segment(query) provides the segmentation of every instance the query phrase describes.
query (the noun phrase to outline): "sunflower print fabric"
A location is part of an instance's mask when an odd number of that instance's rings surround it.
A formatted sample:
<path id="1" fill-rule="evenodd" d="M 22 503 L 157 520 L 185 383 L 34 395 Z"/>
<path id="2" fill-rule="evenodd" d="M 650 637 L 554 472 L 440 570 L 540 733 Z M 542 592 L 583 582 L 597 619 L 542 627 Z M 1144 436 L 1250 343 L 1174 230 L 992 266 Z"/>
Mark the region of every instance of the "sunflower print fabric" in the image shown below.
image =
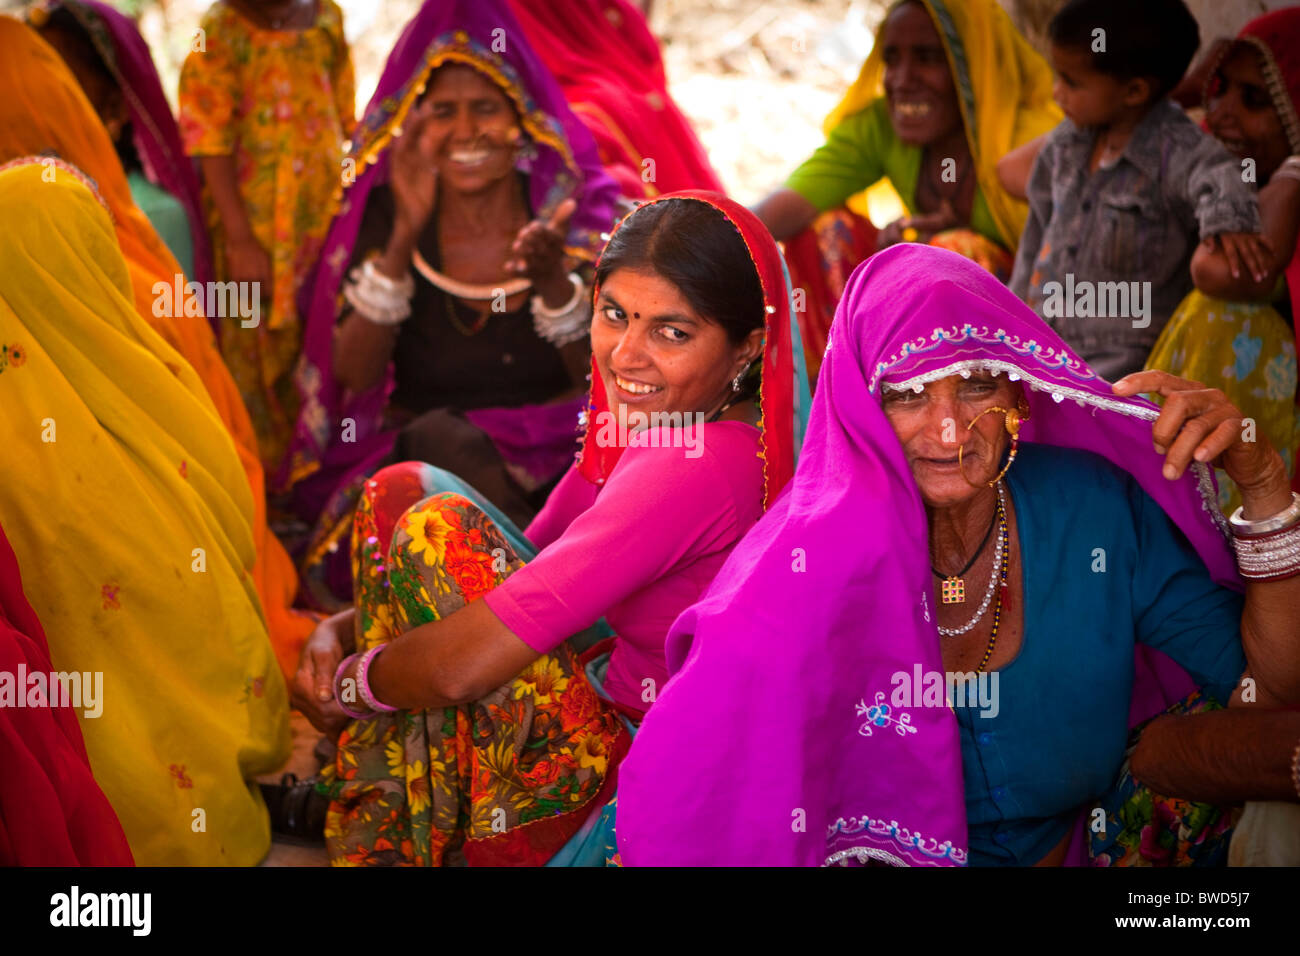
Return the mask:
<path id="1" fill-rule="evenodd" d="M 514 679 L 473 704 L 425 711 L 401 711 L 351 723 L 340 736 L 336 761 L 324 771 L 326 793 L 332 800 L 324 834 L 333 865 L 541 865 L 551 858 L 613 794 L 613 770 L 627 749 L 630 737 L 616 711 L 598 696 L 568 642 L 540 657 Z M 414 626 L 443 618 L 497 586 L 523 563 L 494 522 L 467 498 L 454 492 L 429 493 L 429 469 L 416 462 L 387 467 L 366 482 L 356 513 L 352 544 L 358 651 L 390 641 Z"/>

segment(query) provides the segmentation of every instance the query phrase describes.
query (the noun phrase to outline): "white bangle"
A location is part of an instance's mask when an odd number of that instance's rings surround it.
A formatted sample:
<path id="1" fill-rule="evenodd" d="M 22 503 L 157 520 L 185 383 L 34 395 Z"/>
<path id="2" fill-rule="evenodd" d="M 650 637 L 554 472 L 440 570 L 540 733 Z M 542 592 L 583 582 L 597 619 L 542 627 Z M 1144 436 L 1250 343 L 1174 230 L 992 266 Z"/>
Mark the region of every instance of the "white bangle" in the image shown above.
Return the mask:
<path id="1" fill-rule="evenodd" d="M 1300 493 L 1293 492 L 1291 504 L 1280 512 L 1269 517 L 1255 520 L 1248 520 L 1243 517 L 1244 507 L 1238 507 L 1232 514 L 1229 520 L 1234 535 L 1243 536 L 1260 535 L 1278 531 L 1300 523 Z"/>
<path id="2" fill-rule="evenodd" d="M 577 273 L 570 273 L 568 277 L 574 289 L 573 295 L 562 307 L 548 308 L 540 295 L 534 295 L 530 303 L 535 331 L 540 337 L 558 347 L 577 341 L 588 333 L 591 316 L 591 303 L 587 300 L 585 284 Z"/>
<path id="3" fill-rule="evenodd" d="M 352 270 L 349 282 L 345 283 L 343 291 L 345 299 L 362 317 L 375 324 L 393 326 L 405 321 L 411 314 L 410 300 L 414 293 L 414 281 L 409 272 L 399 279 L 393 279 L 380 273 L 374 264 L 374 259 L 367 259 L 361 266 Z"/>
<path id="4" fill-rule="evenodd" d="M 1244 579 L 1262 581 L 1280 580 L 1300 574 L 1300 494 L 1293 492 L 1291 505 L 1274 516 L 1251 521 L 1242 518 L 1242 508 L 1238 508 L 1230 518 L 1234 548 L 1236 552 L 1238 569 Z"/>
<path id="5" fill-rule="evenodd" d="M 568 278 L 573 288 L 573 293 L 571 297 L 563 306 L 553 309 L 546 306 L 542 296 L 534 295 L 531 300 L 531 310 L 534 315 L 547 319 L 557 320 L 565 318 L 577 307 L 585 290 L 585 285 L 580 277 L 575 273 L 569 273 Z"/>

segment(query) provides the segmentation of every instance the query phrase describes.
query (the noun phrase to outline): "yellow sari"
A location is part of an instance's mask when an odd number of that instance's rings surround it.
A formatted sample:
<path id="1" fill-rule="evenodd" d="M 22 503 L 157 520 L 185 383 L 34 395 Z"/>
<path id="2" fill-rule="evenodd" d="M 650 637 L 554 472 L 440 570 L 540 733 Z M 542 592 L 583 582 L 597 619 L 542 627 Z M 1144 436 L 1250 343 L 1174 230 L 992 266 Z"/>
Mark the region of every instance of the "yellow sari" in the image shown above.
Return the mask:
<path id="1" fill-rule="evenodd" d="M 6 217 L 0 245 L 0 443 L 10 464 L 0 488 L 0 517 L 21 566 L 26 594 L 45 628 L 55 670 L 103 673 L 98 717 L 77 708 L 93 772 L 123 825 L 135 859 L 142 865 L 252 865 L 267 853 L 270 837 L 268 817 L 252 777 L 279 768 L 289 753 L 287 694 L 271 648 L 252 577 L 254 500 L 236 449 L 198 374 L 140 317 L 109 213 L 78 171 L 54 160 L 40 160 L 0 170 L 0 205 Z"/>
<path id="2" fill-rule="evenodd" d="M 1290 476 L 1296 472 L 1295 450 L 1300 439 L 1300 422 L 1295 401 L 1297 382 L 1297 354 L 1294 334 L 1278 311 L 1269 303 L 1231 302 L 1213 298 L 1195 289 L 1184 298 L 1163 330 L 1146 363 L 1147 369 L 1160 369 L 1223 391 L 1249 422 L 1253 422 L 1257 436 L 1265 436 L 1279 452 Z M 1240 490 L 1223 469 L 1216 469 L 1219 508 L 1230 516 L 1241 504 Z"/>
<path id="3" fill-rule="evenodd" d="M 172 290 L 182 270 L 133 199 L 112 142 L 78 83 L 58 54 L 33 29 L 13 18 L 0 16 L 0 147 L 0 163 L 28 156 L 51 153 L 74 165 L 93 180 L 112 214 L 121 255 L 125 258 L 133 301 L 140 316 L 195 369 L 237 448 L 255 505 L 253 531 L 259 559 L 252 571 L 282 672 L 290 676 L 296 669 L 299 650 L 315 624 L 311 616 L 291 609 L 298 585 L 291 559 L 267 526 L 263 471 L 252 424 L 234 381 L 221 358 L 207 317 L 184 316 L 184 302 L 172 302 L 172 317 L 154 315 L 155 285 L 160 282 Z"/>
<path id="4" fill-rule="evenodd" d="M 935 24 L 947 56 L 980 188 L 1007 247 L 1015 249 L 1027 218 L 1027 204 L 1011 196 L 1002 187 L 995 172 L 998 160 L 1012 149 L 1055 127 L 1063 117 L 1053 100 L 1051 68 L 1027 42 L 995 0 L 915 0 L 923 4 Z M 884 95 L 883 19 L 872 49 L 855 82 L 822 124 L 827 135 L 847 117 L 859 112 Z M 887 179 L 849 200 L 851 210 L 876 222 L 890 222 L 904 214 L 904 204 Z M 868 207 L 877 214 L 869 217 Z"/>

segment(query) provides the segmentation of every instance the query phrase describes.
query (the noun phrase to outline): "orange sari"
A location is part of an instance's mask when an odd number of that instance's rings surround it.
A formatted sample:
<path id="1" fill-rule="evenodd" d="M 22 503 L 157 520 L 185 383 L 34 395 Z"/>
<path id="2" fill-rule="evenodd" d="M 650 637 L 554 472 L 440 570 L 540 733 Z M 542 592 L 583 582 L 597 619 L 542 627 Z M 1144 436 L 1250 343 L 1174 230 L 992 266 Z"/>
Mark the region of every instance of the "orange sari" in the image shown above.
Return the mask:
<path id="1" fill-rule="evenodd" d="M 0 17 L 0 90 L 0 164 L 21 157 L 53 153 L 92 178 L 111 210 L 119 246 L 127 263 L 137 312 L 196 370 L 235 445 L 253 493 L 256 508 L 254 530 L 258 553 L 253 575 L 279 665 L 288 678 L 296 671 L 299 650 L 315 625 L 312 616 L 292 609 L 298 578 L 288 554 L 267 526 L 263 471 L 251 422 L 233 379 L 221 359 L 207 317 L 185 316 L 184 304 L 167 295 L 173 317 L 155 315 L 155 284 L 161 282 L 174 291 L 181 269 L 143 213 L 135 205 L 112 142 L 70 70 L 57 53 L 28 26 L 12 18 Z"/>

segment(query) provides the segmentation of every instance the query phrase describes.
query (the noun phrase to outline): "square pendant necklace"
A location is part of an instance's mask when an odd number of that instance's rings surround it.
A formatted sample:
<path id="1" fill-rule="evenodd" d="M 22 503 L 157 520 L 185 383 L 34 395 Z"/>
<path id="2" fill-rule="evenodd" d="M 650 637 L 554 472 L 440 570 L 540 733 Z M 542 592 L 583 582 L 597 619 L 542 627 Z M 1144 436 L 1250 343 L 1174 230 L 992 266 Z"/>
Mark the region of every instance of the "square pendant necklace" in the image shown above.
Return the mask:
<path id="1" fill-rule="evenodd" d="M 941 579 L 941 600 L 943 604 L 960 604 L 965 602 L 966 594 L 964 575 L 968 572 L 985 548 L 998 521 L 997 510 L 984 537 L 980 544 L 964 567 L 957 573 L 950 575 L 945 575 L 932 566 L 931 570 L 937 578 Z"/>

